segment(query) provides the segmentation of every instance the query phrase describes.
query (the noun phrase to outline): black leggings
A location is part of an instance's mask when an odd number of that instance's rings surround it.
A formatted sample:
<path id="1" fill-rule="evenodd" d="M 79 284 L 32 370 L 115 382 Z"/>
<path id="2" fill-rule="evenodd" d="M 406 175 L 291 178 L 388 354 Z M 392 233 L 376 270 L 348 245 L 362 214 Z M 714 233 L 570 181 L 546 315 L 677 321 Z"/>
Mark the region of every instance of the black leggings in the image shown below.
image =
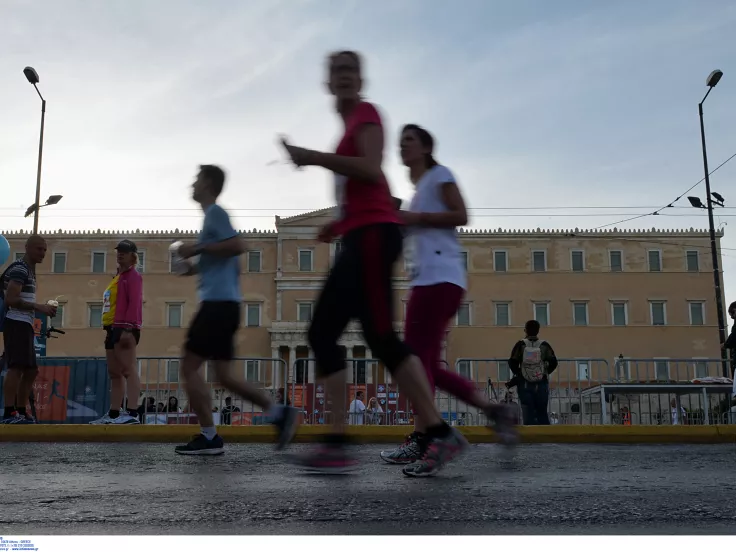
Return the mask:
<path id="1" fill-rule="evenodd" d="M 393 292 L 392 285 L 393 267 L 402 251 L 402 234 L 397 224 L 378 224 L 360 228 L 350 232 L 343 237 L 342 246 L 319 297 L 308 334 L 308 341 L 315 354 L 318 372 L 322 376 L 327 376 L 345 369 L 344 355 L 337 343 L 345 328 L 352 319 L 358 319 L 361 323 L 364 339 L 374 355 L 393 373 L 412 352 L 406 344 L 400 340 L 393 326 Z"/>

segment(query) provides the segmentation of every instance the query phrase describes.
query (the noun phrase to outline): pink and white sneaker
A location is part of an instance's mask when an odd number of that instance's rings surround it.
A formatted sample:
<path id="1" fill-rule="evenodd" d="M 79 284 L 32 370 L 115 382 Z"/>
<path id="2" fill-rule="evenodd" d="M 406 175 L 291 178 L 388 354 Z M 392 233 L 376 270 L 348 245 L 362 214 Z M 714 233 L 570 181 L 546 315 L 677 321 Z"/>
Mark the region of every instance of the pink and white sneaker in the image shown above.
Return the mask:
<path id="1" fill-rule="evenodd" d="M 427 445 L 424 454 L 420 460 L 402 469 L 402 471 L 406 476 L 415 477 L 427 477 L 435 475 L 440 471 L 450 462 L 464 453 L 469 446 L 468 442 L 462 434 L 455 428 L 451 428 L 450 432 L 446 437 L 431 439 Z"/>

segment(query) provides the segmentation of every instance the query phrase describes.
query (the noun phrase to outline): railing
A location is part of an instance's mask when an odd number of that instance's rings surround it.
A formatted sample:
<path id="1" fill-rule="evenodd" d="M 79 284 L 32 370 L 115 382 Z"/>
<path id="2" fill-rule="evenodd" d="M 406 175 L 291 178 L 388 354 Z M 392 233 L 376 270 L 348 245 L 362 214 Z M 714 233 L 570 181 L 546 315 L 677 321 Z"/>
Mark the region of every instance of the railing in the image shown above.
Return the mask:
<path id="1" fill-rule="evenodd" d="M 548 413 L 551 423 L 568 424 L 594 424 L 609 423 L 627 425 L 703 424 L 736 423 L 736 411 L 732 412 L 727 384 L 721 378 L 723 360 L 717 359 L 615 359 L 612 368 L 606 359 L 559 359 L 559 366 L 549 377 Z M 506 358 L 469 359 L 457 359 L 455 370 L 462 374 L 487 375 L 489 390 L 502 389 L 512 378 Z M 502 391 L 504 398 L 494 395 L 496 400 L 508 400 L 518 405 L 514 390 Z"/>
<path id="2" fill-rule="evenodd" d="M 582 424 L 665 425 L 673 423 L 672 400 L 686 410 L 677 417 L 677 423 L 698 424 L 736 423 L 736 412 L 730 412 L 728 396 L 683 391 L 669 392 L 618 392 L 616 386 L 626 384 L 650 386 L 684 383 L 700 378 L 721 376 L 722 359 L 626 359 L 622 364 L 617 358 L 612 366 L 604 359 L 562 359 L 549 379 L 548 413 L 552 424 Z M 110 407 L 110 383 L 105 358 L 65 358 L 48 357 L 39 359 L 40 373 L 33 387 L 39 423 L 87 423 L 103 415 Z M 332 400 L 321 383 L 316 383 L 315 359 L 298 359 L 290 365 L 280 358 L 241 358 L 234 360 L 231 369 L 278 400 L 286 402 L 300 409 L 303 424 L 330 424 L 333 420 Z M 346 359 L 345 405 L 340 410 L 346 413 L 345 421 L 350 424 L 411 426 L 414 414 L 407 398 L 376 359 Z M 151 424 L 197 424 L 196 415 L 189 411 L 187 398 L 179 374 L 180 360 L 175 358 L 145 357 L 139 359 L 139 373 L 141 377 L 140 411 L 142 423 Z M 505 385 L 512 377 L 505 358 L 459 358 L 452 369 L 473 382 L 477 390 L 492 402 L 519 404 L 516 390 Z M 217 382 L 213 364 L 203 366 L 203 375 L 210 389 L 215 423 L 229 425 L 260 425 L 268 421 L 261 409 L 229 393 Z M 436 403 L 444 419 L 456 425 L 483 425 L 487 423 L 484 413 L 437 389 Z M 349 409 L 360 390 L 366 410 Z"/>

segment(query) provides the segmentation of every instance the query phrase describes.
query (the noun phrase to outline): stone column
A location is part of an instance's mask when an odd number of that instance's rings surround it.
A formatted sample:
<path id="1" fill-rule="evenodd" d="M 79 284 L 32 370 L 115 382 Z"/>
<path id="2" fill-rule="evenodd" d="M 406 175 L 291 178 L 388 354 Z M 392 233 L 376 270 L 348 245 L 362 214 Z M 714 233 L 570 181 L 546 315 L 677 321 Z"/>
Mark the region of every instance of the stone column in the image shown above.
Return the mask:
<path id="1" fill-rule="evenodd" d="M 276 321 L 282 321 L 282 291 L 278 290 L 276 296 Z"/>
<path id="2" fill-rule="evenodd" d="M 377 363 L 370 361 L 366 361 L 366 384 L 372 384 L 377 378 L 377 374 L 374 375 L 374 371 L 377 371 Z M 372 352 L 367 346 L 365 349 L 365 359 L 372 359 Z"/>
<path id="3" fill-rule="evenodd" d="M 271 378 L 273 388 L 279 388 L 284 377 L 283 369 L 283 365 L 279 362 L 273 360 L 271 361 L 272 369 L 272 373 Z M 279 347 L 272 347 L 272 359 L 279 359 Z"/>
<path id="4" fill-rule="evenodd" d="M 293 346 L 289 346 L 289 359 L 287 364 L 288 368 L 288 374 L 292 374 L 291 381 L 296 383 L 296 371 L 295 367 L 296 355 L 296 348 Z"/>

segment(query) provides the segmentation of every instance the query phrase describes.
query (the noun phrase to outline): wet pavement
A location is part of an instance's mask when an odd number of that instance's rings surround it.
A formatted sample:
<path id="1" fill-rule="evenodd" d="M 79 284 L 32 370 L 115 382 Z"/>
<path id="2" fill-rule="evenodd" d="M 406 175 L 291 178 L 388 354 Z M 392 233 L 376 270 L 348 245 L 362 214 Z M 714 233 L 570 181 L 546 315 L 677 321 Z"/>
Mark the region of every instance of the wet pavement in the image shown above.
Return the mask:
<path id="1" fill-rule="evenodd" d="M 398 467 L 385 464 L 378 458 L 379 444 L 354 447 L 363 464 L 362 470 L 353 476 L 316 477 L 304 475 L 282 454 L 275 454 L 268 445 L 229 445 L 225 456 L 205 458 L 175 456 L 172 445 L 146 444 L 0 444 L 0 487 L 3 493 L 0 535 L 39 534 L 612 534 L 735 534 L 736 530 L 736 445 L 644 446 L 592 445 L 527 445 L 519 447 L 511 462 L 497 445 L 474 445 L 467 455 L 436 478 L 406 479 Z M 305 450 L 308 445 L 296 445 L 289 452 Z"/>

